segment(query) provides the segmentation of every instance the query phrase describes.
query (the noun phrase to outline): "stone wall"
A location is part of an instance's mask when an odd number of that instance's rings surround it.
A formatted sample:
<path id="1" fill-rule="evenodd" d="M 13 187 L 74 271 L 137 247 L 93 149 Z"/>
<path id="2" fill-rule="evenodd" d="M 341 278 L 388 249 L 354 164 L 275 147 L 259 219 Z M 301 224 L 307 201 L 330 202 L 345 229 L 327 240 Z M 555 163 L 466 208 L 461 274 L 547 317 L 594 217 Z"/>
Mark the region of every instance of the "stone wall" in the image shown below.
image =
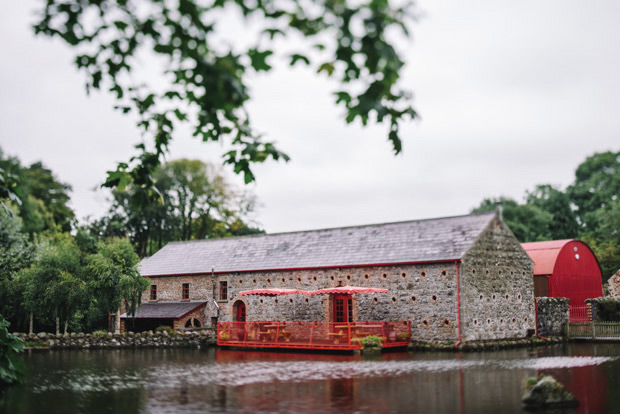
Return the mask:
<path id="1" fill-rule="evenodd" d="M 620 270 L 613 275 L 613 276 L 608 279 L 608 287 L 609 295 L 613 297 L 620 298 Z"/>
<path id="2" fill-rule="evenodd" d="M 538 334 L 544 337 L 550 337 L 565 336 L 565 327 L 569 320 L 569 304 L 570 300 L 568 298 L 538 297 L 537 300 L 538 326 Z"/>
<path id="3" fill-rule="evenodd" d="M 230 321 L 234 319 L 234 305 L 239 301 L 245 302 L 247 320 L 260 321 L 274 320 L 311 322 L 332 320 L 332 298 L 328 295 L 289 295 L 276 297 L 254 296 L 239 296 L 239 292 L 259 288 L 294 288 L 304 290 L 315 290 L 337 286 L 338 284 L 389 289 L 388 293 L 353 295 L 353 313 L 355 321 L 408 320 L 412 321 L 412 337 L 426 342 L 455 342 L 457 337 L 456 268 L 454 263 L 435 263 L 431 264 L 322 269 L 314 270 L 257 272 L 217 274 L 215 278 L 215 286 L 219 288 L 219 281 L 226 281 L 228 285 L 228 301 L 218 300 L 219 312 L 211 300 L 213 288 L 210 274 L 199 276 L 172 276 L 151 278 L 151 283 L 157 285 L 159 300 L 181 300 L 181 284 L 190 282 L 190 300 L 210 300 L 204 311 L 208 327 L 213 317 L 219 316 L 218 321 Z M 147 302 L 149 298 L 147 291 L 142 299 Z"/>
<path id="4" fill-rule="evenodd" d="M 216 344 L 215 330 L 209 329 L 191 332 L 179 333 L 171 335 L 166 332 L 149 332 L 137 333 L 129 332 L 125 334 L 92 334 L 76 333 L 55 335 L 51 333 L 26 334 L 22 333 L 13 333 L 22 339 L 27 347 L 34 348 L 65 349 L 117 348 L 137 348 L 176 347 L 198 347 Z"/>
<path id="5" fill-rule="evenodd" d="M 535 329 L 535 310 L 533 286 L 533 263 L 505 223 L 496 217 L 483 232 L 464 257 L 460 269 L 460 286 L 462 341 L 498 340 L 508 338 L 523 338 L 533 333 Z"/>
<path id="6" fill-rule="evenodd" d="M 586 299 L 586 305 L 591 307 L 592 317 L 595 322 L 611 322 L 620 321 L 620 297 L 609 297 L 603 297 L 588 299 Z"/>

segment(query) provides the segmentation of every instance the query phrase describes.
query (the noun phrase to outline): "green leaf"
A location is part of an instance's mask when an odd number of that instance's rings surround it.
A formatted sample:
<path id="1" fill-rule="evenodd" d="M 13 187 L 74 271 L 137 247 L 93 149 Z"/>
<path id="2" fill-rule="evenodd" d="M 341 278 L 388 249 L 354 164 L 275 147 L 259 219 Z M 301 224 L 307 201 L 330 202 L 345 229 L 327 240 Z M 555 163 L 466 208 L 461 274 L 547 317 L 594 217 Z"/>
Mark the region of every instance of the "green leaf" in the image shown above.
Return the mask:
<path id="1" fill-rule="evenodd" d="M 344 91 L 339 91 L 334 94 L 338 97 L 337 98 L 336 104 L 342 102 L 347 106 L 351 103 L 352 99 L 351 95 L 348 93 Z"/>
<path id="2" fill-rule="evenodd" d="M 188 119 L 186 114 L 182 112 L 178 109 L 175 109 L 174 112 L 175 115 L 179 121 L 185 121 Z"/>
<path id="3" fill-rule="evenodd" d="M 323 71 L 327 72 L 328 76 L 332 76 L 333 72 L 334 72 L 335 68 L 334 64 L 330 62 L 325 62 L 318 68 L 317 73 L 319 73 Z"/>
<path id="4" fill-rule="evenodd" d="M 286 36 L 285 35 L 285 33 L 281 30 L 277 28 L 268 28 L 263 30 L 263 33 L 265 33 L 269 35 L 270 40 L 273 40 L 276 35 Z"/>
<path id="5" fill-rule="evenodd" d="M 291 58 L 290 66 L 294 66 L 297 62 L 302 61 L 300 62 L 307 64 L 305 65 L 310 65 L 311 62 L 310 61 L 306 56 L 299 54 L 293 54 L 290 56 Z"/>
<path id="6" fill-rule="evenodd" d="M 392 143 L 395 154 L 399 154 L 402 150 L 402 142 L 399 136 L 398 131 L 399 130 L 391 130 L 389 133 L 388 138 L 391 143 Z"/>
<path id="7" fill-rule="evenodd" d="M 272 68 L 267 62 L 268 57 L 274 53 L 270 50 L 259 51 L 258 49 L 250 49 L 248 52 L 248 56 L 250 57 L 252 66 L 257 72 L 262 71 L 268 71 Z"/>
<path id="8" fill-rule="evenodd" d="M 107 178 L 103 186 L 110 188 L 116 188 L 120 191 L 124 191 L 127 187 L 132 181 L 130 174 L 128 172 L 116 170 L 117 171 L 107 171 Z"/>

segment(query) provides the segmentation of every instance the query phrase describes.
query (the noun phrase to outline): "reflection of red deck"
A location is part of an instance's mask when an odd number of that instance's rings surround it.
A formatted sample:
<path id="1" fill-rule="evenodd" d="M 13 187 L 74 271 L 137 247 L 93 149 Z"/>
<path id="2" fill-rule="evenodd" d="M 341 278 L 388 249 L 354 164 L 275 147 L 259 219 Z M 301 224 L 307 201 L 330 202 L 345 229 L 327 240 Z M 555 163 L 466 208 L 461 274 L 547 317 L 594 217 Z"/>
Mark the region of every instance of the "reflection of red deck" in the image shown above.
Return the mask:
<path id="1" fill-rule="evenodd" d="M 407 346 L 411 341 L 411 330 L 410 321 L 360 322 L 343 323 L 307 322 L 255 321 L 257 322 L 219 322 L 217 332 L 217 344 L 221 346 L 264 348 L 326 349 L 331 350 L 357 350 L 362 348 L 362 339 L 368 336 L 375 335 L 382 338 L 382 346 L 386 348 Z"/>

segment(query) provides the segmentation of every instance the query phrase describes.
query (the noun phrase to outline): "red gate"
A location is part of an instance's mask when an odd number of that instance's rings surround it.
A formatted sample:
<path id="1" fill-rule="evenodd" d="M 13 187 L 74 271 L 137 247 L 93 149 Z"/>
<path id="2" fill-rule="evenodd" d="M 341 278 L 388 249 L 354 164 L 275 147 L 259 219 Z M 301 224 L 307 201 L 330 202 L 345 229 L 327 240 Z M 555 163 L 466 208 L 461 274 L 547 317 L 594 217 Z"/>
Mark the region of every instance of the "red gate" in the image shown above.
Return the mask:
<path id="1" fill-rule="evenodd" d="M 569 305 L 569 310 L 570 322 L 589 322 L 592 318 L 591 307 L 587 305 Z"/>

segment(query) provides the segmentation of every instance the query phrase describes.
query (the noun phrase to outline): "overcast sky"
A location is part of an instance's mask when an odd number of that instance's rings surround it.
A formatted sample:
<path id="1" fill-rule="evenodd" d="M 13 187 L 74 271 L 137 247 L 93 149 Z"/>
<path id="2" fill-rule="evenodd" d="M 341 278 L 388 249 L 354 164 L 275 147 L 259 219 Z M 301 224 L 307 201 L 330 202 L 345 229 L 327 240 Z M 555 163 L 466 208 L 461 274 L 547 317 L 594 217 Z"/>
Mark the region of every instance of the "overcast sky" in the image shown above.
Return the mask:
<path id="1" fill-rule="evenodd" d="M 256 127 L 293 158 L 288 164 L 272 162 L 255 167 L 258 184 L 252 186 L 261 204 L 255 219 L 268 233 L 466 214 L 485 197 L 505 195 L 519 200 L 537 184 L 550 183 L 564 187 L 572 182 L 576 166 L 595 151 L 620 150 L 620 1 L 602 1 L 426 0 L 416 3 L 423 16 L 413 27 L 413 41 L 396 45 L 407 61 L 402 84 L 414 92 L 414 105 L 421 116 L 420 120 L 403 126 L 404 154 L 394 157 L 383 126 L 365 128 L 345 125 L 331 95 L 333 85 L 305 70 L 291 70 L 281 65 L 270 75 L 255 76 L 251 83 L 252 102 L 249 109 Z M 82 77 L 73 66 L 73 52 L 59 41 L 34 37 L 31 30 L 33 2 L 0 2 L 0 147 L 26 164 L 41 160 L 63 181 L 73 185 L 72 204 L 79 218 L 102 215 L 108 207 L 104 193 L 92 190 L 105 179 L 105 172 L 134 154 L 133 146 L 141 140 L 132 120 L 113 110 L 114 100 L 104 92 L 86 97 Z M 172 144 L 170 159 L 186 157 L 218 161 L 223 149 L 220 145 L 206 145 L 182 135 Z"/>

